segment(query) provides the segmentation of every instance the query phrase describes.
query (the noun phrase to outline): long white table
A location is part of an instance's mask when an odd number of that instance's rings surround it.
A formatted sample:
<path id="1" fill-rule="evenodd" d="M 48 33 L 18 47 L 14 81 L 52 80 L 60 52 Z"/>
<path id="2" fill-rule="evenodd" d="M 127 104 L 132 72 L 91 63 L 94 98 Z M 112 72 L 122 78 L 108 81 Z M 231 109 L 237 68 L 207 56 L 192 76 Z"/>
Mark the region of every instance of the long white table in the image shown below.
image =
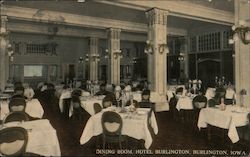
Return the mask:
<path id="1" fill-rule="evenodd" d="M 28 132 L 28 141 L 26 149 L 26 152 L 33 153 L 43 156 L 61 156 L 60 146 L 59 143 L 56 131 L 51 125 L 49 121 L 45 119 L 41 119 L 43 120 L 37 120 L 25 122 L 12 122 L 4 124 L 3 128 L 16 126 L 25 128 Z"/>
<path id="2" fill-rule="evenodd" d="M 237 143 L 235 142 L 239 141 L 239 136 L 236 127 L 239 127 L 247 125 L 249 123 L 248 120 L 247 116 L 249 112 L 241 108 L 234 106 L 228 105 L 227 104 L 225 112 L 216 107 L 210 108 L 211 107 L 201 109 L 199 116 L 198 123 L 198 128 L 206 128 L 208 124 L 221 128 L 226 129 L 228 129 L 228 137 L 231 139 L 232 143 Z"/>
<path id="3" fill-rule="evenodd" d="M 88 142 L 93 136 L 96 136 L 102 134 L 103 128 L 102 130 L 101 120 L 102 114 L 106 111 L 112 111 L 117 112 L 120 114 L 123 120 L 122 135 L 126 135 L 128 136 L 139 140 L 142 139 L 145 141 L 145 148 L 149 148 L 152 143 L 153 140 L 148 128 L 147 118 L 149 110 L 150 109 L 144 108 L 139 108 L 136 110 L 141 111 L 145 114 L 133 114 L 128 112 L 124 113 L 120 113 L 118 111 L 118 108 L 110 107 L 105 109 L 104 109 L 100 112 L 90 117 L 84 129 L 80 139 L 80 144 L 84 144 Z M 158 128 L 156 120 L 154 113 L 153 112 L 150 121 L 152 122 L 150 123 L 153 129 L 155 134 L 158 134 Z"/>
<path id="4" fill-rule="evenodd" d="M 30 100 L 27 100 L 26 103 L 26 107 L 25 112 L 32 117 L 37 118 L 42 118 L 44 113 L 44 112 L 43 108 L 38 99 L 34 99 Z M 2 101 L 0 105 L 1 105 L 1 110 L 0 119 L 3 120 L 6 115 L 11 111 L 9 111 L 8 102 L 6 101 Z"/>

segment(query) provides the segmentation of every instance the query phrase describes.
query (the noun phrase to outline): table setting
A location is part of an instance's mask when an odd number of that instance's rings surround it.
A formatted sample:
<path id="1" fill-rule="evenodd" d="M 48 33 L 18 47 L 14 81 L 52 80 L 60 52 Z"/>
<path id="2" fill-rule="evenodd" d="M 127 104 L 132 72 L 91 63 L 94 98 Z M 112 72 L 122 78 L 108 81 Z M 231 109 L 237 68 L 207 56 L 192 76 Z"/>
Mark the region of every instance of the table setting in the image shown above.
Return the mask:
<path id="1" fill-rule="evenodd" d="M 0 129 L 11 127 L 15 127 L 16 126 L 21 127 L 27 130 L 28 134 L 28 139 L 27 146 L 25 151 L 29 153 L 32 153 L 37 154 L 43 156 L 61 156 L 60 146 L 59 143 L 56 131 L 47 119 L 41 119 L 43 120 L 38 120 L 22 122 L 13 122 L 5 123 L 3 126 L 2 124 Z"/>
<path id="2" fill-rule="evenodd" d="M 238 105 L 226 105 L 224 106 L 220 104 L 213 107 L 209 107 L 201 109 L 199 116 L 198 123 L 198 128 L 205 128 L 209 125 L 207 124 L 217 127 L 225 129 L 228 129 L 228 136 L 230 139 L 232 143 L 237 143 L 235 142 L 239 141 L 239 136 L 236 127 L 240 127 L 243 126 L 248 125 L 249 122 L 248 117 L 249 112 L 250 114 L 250 109 L 248 109 L 242 106 Z"/>
<path id="3" fill-rule="evenodd" d="M 102 134 L 102 129 L 101 120 L 102 114 L 106 111 L 112 111 L 117 113 L 121 116 L 123 123 L 122 131 L 122 135 L 126 135 L 128 136 L 139 140 L 142 139 L 145 141 L 144 145 L 146 149 L 149 149 L 150 145 L 151 145 L 153 140 L 148 128 L 148 114 L 150 110 L 151 109 L 145 108 L 137 108 L 137 109 L 132 106 L 128 106 L 124 108 L 120 107 L 111 106 L 94 115 L 90 117 L 84 129 L 80 139 L 80 142 L 82 145 L 86 143 L 94 136 L 96 136 Z M 155 134 L 158 134 L 158 128 L 155 116 L 153 112 L 150 118 L 150 124 Z"/>
<path id="4" fill-rule="evenodd" d="M 26 99 L 25 102 L 26 100 L 26 105 L 25 112 L 30 116 L 34 118 L 42 118 L 44 114 L 44 111 L 42 106 L 38 99 Z M 0 102 L 1 108 L 0 115 L 0 119 L 3 120 L 6 115 L 10 112 L 9 109 L 9 100 L 4 101 Z"/>

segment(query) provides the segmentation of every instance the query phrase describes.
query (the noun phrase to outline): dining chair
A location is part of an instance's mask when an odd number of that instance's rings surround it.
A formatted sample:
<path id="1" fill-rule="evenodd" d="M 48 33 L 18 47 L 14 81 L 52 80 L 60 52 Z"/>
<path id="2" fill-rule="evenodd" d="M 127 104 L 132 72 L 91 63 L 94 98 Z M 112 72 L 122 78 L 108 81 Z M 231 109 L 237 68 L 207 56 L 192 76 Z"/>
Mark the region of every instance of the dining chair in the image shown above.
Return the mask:
<path id="1" fill-rule="evenodd" d="M 139 106 L 138 104 L 139 108 L 150 108 L 150 111 L 148 112 L 147 121 L 148 128 L 151 129 L 151 117 L 153 112 L 155 112 L 155 103 L 149 102 L 139 102 Z"/>
<path id="2" fill-rule="evenodd" d="M 174 93 L 172 98 L 170 98 L 169 103 L 169 107 L 172 118 L 177 121 L 179 120 L 179 114 L 177 109 L 176 108 L 176 107 L 178 100 L 175 94 Z"/>
<path id="3" fill-rule="evenodd" d="M 142 102 L 142 101 L 138 103 L 138 106 L 141 108 L 149 108 L 154 111 L 155 111 L 155 103 L 151 102 Z"/>
<path id="4" fill-rule="evenodd" d="M 24 87 L 22 86 L 18 86 L 14 88 L 14 94 L 20 95 L 24 95 Z"/>
<path id="5" fill-rule="evenodd" d="M 29 121 L 29 117 L 25 112 L 19 111 L 14 111 L 16 112 L 11 112 L 7 115 L 5 117 L 3 120 L 3 124 L 10 122 L 17 121 Z"/>
<path id="6" fill-rule="evenodd" d="M 107 108 L 113 105 L 116 105 L 113 103 L 114 101 L 113 95 L 109 95 L 111 94 L 107 95 L 106 95 L 102 101 L 102 104 L 103 108 Z"/>
<path id="7" fill-rule="evenodd" d="M 94 108 L 95 114 L 96 114 L 102 111 L 102 106 L 98 103 L 94 103 Z"/>
<path id="8" fill-rule="evenodd" d="M 141 98 L 142 96 L 141 101 L 145 102 L 149 102 L 150 100 L 150 90 L 146 89 L 147 90 L 143 90 L 141 96 Z"/>
<path id="9" fill-rule="evenodd" d="M 101 119 L 101 123 L 103 130 L 102 136 L 103 138 L 103 149 L 105 149 L 106 143 L 118 143 L 119 145 L 120 150 L 122 147 L 121 143 L 125 141 L 126 141 L 125 135 L 124 137 L 123 135 L 122 137 L 121 132 L 123 124 L 122 118 L 121 117 L 118 113 L 110 111 L 105 111 L 107 112 L 104 112 Z"/>
<path id="10" fill-rule="evenodd" d="M 46 93 L 46 101 L 47 105 L 52 105 L 53 111 L 55 107 L 54 105 L 53 107 L 54 103 L 53 103 L 55 99 L 55 88 L 54 84 L 50 83 L 47 84 L 47 89 L 45 93 Z"/>
<path id="11" fill-rule="evenodd" d="M 231 149 L 235 149 L 240 148 L 243 150 L 250 150 L 250 123 L 246 124 L 248 125 L 238 127 L 236 128 L 239 136 L 239 141 L 237 143 L 231 144 Z M 247 116 L 249 123 L 250 121 L 250 113 L 249 112 Z"/>
<path id="12" fill-rule="evenodd" d="M 219 104 L 215 99 L 209 99 L 207 103 L 208 105 L 208 107 L 215 107 L 216 105 L 220 105 Z"/>
<path id="13" fill-rule="evenodd" d="M 192 102 L 193 104 L 193 115 L 192 113 L 193 117 L 192 120 L 194 132 L 198 132 L 199 131 L 197 126 L 199 114 L 201 109 L 206 107 L 207 103 L 207 98 L 203 95 L 198 95 L 194 97 Z"/>
<path id="14" fill-rule="evenodd" d="M 24 98 L 18 97 L 14 97 L 13 99 L 12 97 L 9 103 L 9 108 L 10 112 L 18 111 L 22 111 L 24 112 L 26 108 L 26 102 Z"/>
<path id="15" fill-rule="evenodd" d="M 64 114 L 62 114 L 65 119 L 68 119 L 69 117 L 69 110 L 71 103 L 71 98 L 67 98 L 63 99 L 63 112 L 62 113 Z"/>
<path id="16" fill-rule="evenodd" d="M 133 101 L 132 103 L 136 109 L 137 107 L 138 109 L 139 105 L 138 101 L 134 100 Z M 130 106 L 131 104 L 131 100 L 129 100 L 126 102 L 126 106 Z"/>
<path id="17" fill-rule="evenodd" d="M 71 102 L 72 107 L 73 105 L 73 110 L 72 119 L 75 120 L 83 120 L 83 112 L 84 110 L 81 106 L 81 102 L 78 94 L 76 93 L 72 95 Z"/>
<path id="18" fill-rule="evenodd" d="M 184 94 L 183 93 L 184 88 L 182 87 L 180 87 L 176 89 L 175 94 L 180 95 Z"/>
<path id="19" fill-rule="evenodd" d="M 2 154 L 4 156 L 20 156 L 25 153 L 28 140 L 28 134 L 26 130 L 24 128 L 20 127 L 8 127 L 0 130 L 0 154 Z"/>

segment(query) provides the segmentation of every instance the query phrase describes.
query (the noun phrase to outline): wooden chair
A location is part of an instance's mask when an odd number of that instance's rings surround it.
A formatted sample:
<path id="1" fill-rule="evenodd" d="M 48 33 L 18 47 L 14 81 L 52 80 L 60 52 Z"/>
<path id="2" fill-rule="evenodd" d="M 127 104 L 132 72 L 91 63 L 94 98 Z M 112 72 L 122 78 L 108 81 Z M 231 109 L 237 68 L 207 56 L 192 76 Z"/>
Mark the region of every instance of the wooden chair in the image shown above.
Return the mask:
<path id="1" fill-rule="evenodd" d="M 119 149 L 123 148 L 122 147 L 121 143 L 126 140 L 125 136 L 122 136 L 121 133 L 122 128 L 123 124 L 122 118 L 121 117 L 118 113 L 110 111 L 106 111 L 108 112 L 104 112 L 102 116 L 101 122 L 103 130 L 103 135 L 102 133 L 103 141 L 103 149 L 107 148 L 106 147 L 106 143 L 118 143 L 119 145 Z"/>
<path id="2" fill-rule="evenodd" d="M 14 111 L 16 112 L 11 112 L 7 115 L 5 117 L 3 120 L 3 124 L 10 122 L 17 121 L 29 121 L 29 117 L 28 116 L 25 112 L 19 111 Z"/>
<path id="3" fill-rule="evenodd" d="M 94 108 L 95 114 L 96 114 L 102 111 L 102 106 L 98 103 L 94 103 Z"/>
<path id="4" fill-rule="evenodd" d="M 73 119 L 78 120 L 83 120 L 83 112 L 84 110 L 81 106 L 81 102 L 79 96 L 80 95 L 75 94 L 77 95 L 72 95 L 71 101 L 71 105 L 73 105 L 73 112 L 72 119 L 75 120 Z"/>
<path id="5" fill-rule="evenodd" d="M 6 127 L 8 128 L 1 129 L 0 132 L 0 146 L 1 144 L 0 151 L 1 155 L 6 156 L 20 156 L 24 154 L 25 153 L 28 140 L 28 134 L 26 130 L 24 128 L 20 127 Z"/>
<path id="6" fill-rule="evenodd" d="M 208 107 L 215 107 L 216 105 L 220 105 L 219 104 L 215 99 L 209 99 L 207 103 L 208 105 Z"/>
<path id="7" fill-rule="evenodd" d="M 139 105 L 138 101 L 134 100 L 133 99 L 133 104 L 137 109 L 139 106 Z M 126 106 L 130 106 L 131 105 L 131 101 L 129 99 L 126 103 Z"/>
<path id="8" fill-rule="evenodd" d="M 197 127 L 198 120 L 200 111 L 201 109 L 206 107 L 207 103 L 207 98 L 203 95 L 196 95 L 198 96 L 194 97 L 193 102 L 193 109 L 194 107 L 193 114 L 193 126 L 194 132 L 198 132 L 199 131 Z"/>
<path id="9" fill-rule="evenodd" d="M 10 102 L 9 103 L 9 108 L 10 112 L 19 111 L 25 112 L 26 106 L 26 102 L 24 98 L 18 97 L 14 97 L 16 98 L 11 98 Z"/>

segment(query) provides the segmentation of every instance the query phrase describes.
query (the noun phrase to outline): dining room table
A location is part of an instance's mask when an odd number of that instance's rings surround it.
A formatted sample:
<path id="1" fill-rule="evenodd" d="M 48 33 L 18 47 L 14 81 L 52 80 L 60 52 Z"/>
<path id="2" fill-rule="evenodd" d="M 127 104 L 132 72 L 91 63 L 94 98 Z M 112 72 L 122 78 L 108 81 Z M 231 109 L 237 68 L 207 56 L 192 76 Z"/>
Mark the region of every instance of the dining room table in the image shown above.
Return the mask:
<path id="1" fill-rule="evenodd" d="M 59 143 L 56 130 L 54 129 L 49 120 L 45 119 L 39 119 L 41 120 L 37 120 L 22 122 L 8 122 L 3 125 L 2 124 L 0 129 L 11 127 L 21 127 L 27 130 L 28 134 L 28 140 L 25 152 L 36 154 L 42 156 L 61 156 L 61 152 Z"/>
<path id="2" fill-rule="evenodd" d="M 94 107 L 94 103 L 98 103 L 99 104 L 103 107 L 102 105 L 102 101 L 105 96 L 103 95 L 99 95 L 101 96 L 86 96 L 88 97 L 82 96 L 80 97 L 81 107 L 91 115 L 94 115 L 95 113 Z M 69 109 L 69 117 L 71 117 L 73 113 L 73 106 L 74 105 L 70 104 Z"/>
<path id="3" fill-rule="evenodd" d="M 169 104 L 167 98 L 165 94 L 163 95 L 158 94 L 160 93 L 155 92 L 151 92 L 150 95 L 150 101 L 154 103 L 155 103 L 155 110 L 156 112 L 169 111 Z M 139 102 L 141 102 L 142 98 L 141 100 L 141 93 L 143 92 L 139 91 L 136 91 L 138 92 L 132 92 L 133 98 L 135 100 Z"/>
<path id="4" fill-rule="evenodd" d="M 220 105 L 216 105 L 215 107 L 209 107 L 201 109 L 199 116 L 197 125 L 199 129 L 203 128 L 207 128 L 209 124 L 210 125 L 220 128 L 224 129 L 228 129 L 228 130 L 227 134 L 233 144 L 239 141 L 239 135 L 237 131 L 237 127 L 247 126 L 249 122 L 248 117 L 249 112 L 250 114 L 250 110 L 245 108 L 238 105 L 226 105 L 225 111 L 221 109 Z"/>
<path id="5" fill-rule="evenodd" d="M 176 108 L 179 112 L 182 108 L 182 110 L 191 110 L 195 109 L 193 107 L 193 97 L 189 96 L 181 96 L 177 98 L 179 99 L 178 100 L 176 106 Z"/>
<path id="6" fill-rule="evenodd" d="M 148 119 L 148 118 L 150 110 L 149 108 L 137 108 L 136 111 L 130 112 L 127 106 L 125 113 L 120 107 L 116 107 L 112 106 L 111 107 L 104 109 L 100 112 L 96 114 L 91 116 L 87 122 L 85 127 L 80 138 L 80 144 L 82 145 L 87 143 L 92 137 L 100 135 L 103 131 L 101 123 L 101 119 L 104 112 L 108 111 L 112 111 L 117 113 L 121 116 L 123 123 L 121 133 L 122 135 L 126 135 L 133 138 L 140 140 L 142 140 L 141 139 L 145 141 L 144 145 L 146 149 L 149 149 L 153 141 L 153 139 L 149 130 L 148 125 L 149 124 L 153 129 L 154 134 L 158 135 L 158 127 L 154 112 L 152 112 L 152 113 L 149 119 Z M 148 124 L 148 120 L 151 122 L 149 123 Z"/>
<path id="7" fill-rule="evenodd" d="M 38 99 L 33 98 L 33 99 L 28 100 L 27 98 L 26 101 L 26 105 L 25 112 L 30 116 L 34 118 L 42 118 L 44 114 L 44 110 L 41 104 Z M 0 112 L 0 119 L 3 120 L 5 116 L 9 114 L 10 113 L 9 106 L 9 100 L 7 99 L 5 100 L 0 102 L 1 109 Z"/>

